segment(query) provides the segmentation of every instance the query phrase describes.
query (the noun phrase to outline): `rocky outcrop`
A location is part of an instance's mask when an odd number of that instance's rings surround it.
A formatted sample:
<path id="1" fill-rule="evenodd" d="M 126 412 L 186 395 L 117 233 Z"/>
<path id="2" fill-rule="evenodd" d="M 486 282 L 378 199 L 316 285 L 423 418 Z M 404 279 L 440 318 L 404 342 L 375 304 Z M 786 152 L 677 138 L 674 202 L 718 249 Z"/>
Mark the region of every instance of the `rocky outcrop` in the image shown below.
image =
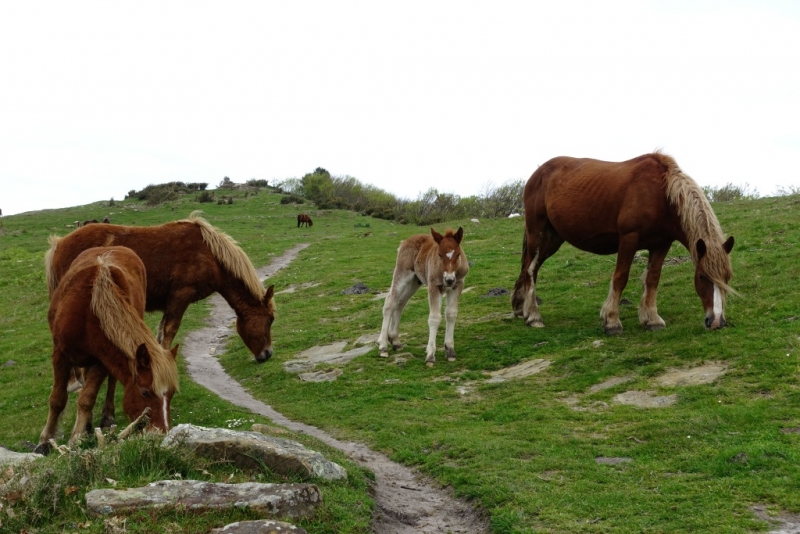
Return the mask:
<path id="1" fill-rule="evenodd" d="M 318 477 L 328 480 L 345 479 L 348 472 L 341 466 L 328 460 L 318 452 L 307 449 L 301 444 L 290 440 L 267 435 L 257 432 L 238 431 L 218 428 L 207 428 L 182 423 L 170 430 L 162 444 L 167 447 L 179 446 L 191 449 L 193 453 L 210 459 L 233 462 L 242 469 L 260 469 L 263 465 L 277 473 L 287 475 L 299 475 L 305 477 Z"/>
<path id="2" fill-rule="evenodd" d="M 24 462 L 38 459 L 44 457 L 40 454 L 34 453 L 20 453 L 8 450 L 0 446 L 0 466 L 17 465 Z"/>
<path id="3" fill-rule="evenodd" d="M 251 483 L 231 484 L 217 483 L 189 480 L 166 480 L 152 483 L 142 488 L 130 488 L 122 490 L 107 489 L 93 490 L 86 494 L 86 502 L 89 514 L 94 516 L 128 512 L 137 510 L 158 509 L 191 510 L 199 512 L 232 508 L 247 508 L 272 517 L 302 518 L 311 517 L 322 500 L 318 486 L 311 484 L 273 484 Z"/>
<path id="4" fill-rule="evenodd" d="M 299 527 L 279 521 L 273 520 L 257 520 L 255 521 L 242 521 L 230 524 L 224 527 L 212 530 L 210 534 L 307 534 L 307 531 Z"/>

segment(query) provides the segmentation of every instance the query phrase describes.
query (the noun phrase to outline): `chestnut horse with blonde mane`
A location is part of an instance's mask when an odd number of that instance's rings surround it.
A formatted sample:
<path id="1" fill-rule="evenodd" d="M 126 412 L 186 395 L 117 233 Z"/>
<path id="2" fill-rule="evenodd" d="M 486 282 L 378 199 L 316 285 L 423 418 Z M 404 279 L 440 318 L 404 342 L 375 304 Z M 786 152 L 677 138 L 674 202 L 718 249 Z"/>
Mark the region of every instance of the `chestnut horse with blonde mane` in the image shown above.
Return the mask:
<path id="1" fill-rule="evenodd" d="M 55 435 L 58 420 L 67 403 L 67 386 L 71 369 L 78 366 L 84 370 L 85 382 L 78 399 L 78 411 L 69 444 L 73 446 L 92 425 L 92 412 L 99 390 L 107 376 L 119 381 L 124 387 L 123 410 L 130 419 L 135 420 L 149 407 L 149 428 L 165 432 L 170 429 L 170 402 L 178 387 L 178 372 L 176 362 L 177 346 L 170 351 L 160 345 L 144 322 L 146 277 L 145 266 L 135 253 L 126 247 L 93 247 L 78 255 L 51 296 L 48 318 L 53 341 L 52 361 L 53 369 L 53 387 L 49 400 L 49 414 L 35 451 L 46 454 L 50 449 L 49 442 Z"/>
<path id="2" fill-rule="evenodd" d="M 524 188 L 525 228 L 521 271 L 512 296 L 512 305 L 515 315 L 523 317 L 529 326 L 544 327 L 536 299 L 536 284 L 538 272 L 545 260 L 555 254 L 564 241 L 582 250 L 598 254 L 617 254 L 616 266 L 607 298 L 601 310 L 604 331 L 609 335 L 623 331 L 619 316 L 619 304 L 636 251 L 648 250 L 648 264 L 643 276 L 643 292 L 638 312 L 640 324 L 648 330 L 665 328 L 665 321 L 657 314 L 656 295 L 663 263 L 674 241 L 678 241 L 689 250 L 695 267 L 694 285 L 705 311 L 705 327 L 714 330 L 726 325 L 724 310 L 726 293 L 735 293 L 729 285 L 732 269 L 729 255 L 734 245 L 733 237 L 725 239 L 719 223 L 702 190 L 695 181 L 683 172 L 672 157 L 656 152 L 622 162 L 608 162 L 583 158 L 559 157 L 549 160 L 535 171 Z"/>
<path id="3" fill-rule="evenodd" d="M 445 341 L 445 353 L 448 361 L 454 361 L 456 357 L 454 346 L 454 330 L 458 309 L 459 297 L 464 288 L 464 279 L 469 269 L 467 259 L 460 246 L 463 236 L 463 230 L 461 226 L 455 233 L 449 229 L 442 236 L 432 228 L 430 236 L 424 234 L 411 236 L 400 244 L 390 289 L 384 303 L 382 327 L 378 342 L 380 357 L 388 357 L 388 345 L 390 341 L 395 351 L 402 347 L 399 342 L 399 325 L 402 312 L 410 298 L 423 284 L 427 284 L 429 307 L 429 337 L 426 352 L 426 365 L 433 366 L 435 361 L 436 341 L 436 334 L 441 321 L 441 310 L 442 294 L 446 295 L 445 316 L 446 320 Z"/>
<path id="4" fill-rule="evenodd" d="M 140 227 L 105 224 L 88 225 L 75 230 L 64 237 L 50 236 L 51 246 L 45 257 L 47 283 L 51 296 L 75 257 L 89 247 L 117 245 L 130 248 L 141 258 L 147 273 L 146 311 L 163 311 L 163 316 L 159 325 L 157 338 L 164 348 L 170 347 L 180 326 L 183 315 L 190 304 L 203 299 L 218 291 L 236 313 L 236 330 L 258 363 L 267 361 L 272 355 L 271 328 L 275 315 L 272 285 L 265 289 L 248 257 L 233 238 L 208 223 L 195 211 L 187 219 L 149 227 Z M 109 392 L 104 409 L 104 426 L 113 420 L 113 380 L 109 380 Z"/>

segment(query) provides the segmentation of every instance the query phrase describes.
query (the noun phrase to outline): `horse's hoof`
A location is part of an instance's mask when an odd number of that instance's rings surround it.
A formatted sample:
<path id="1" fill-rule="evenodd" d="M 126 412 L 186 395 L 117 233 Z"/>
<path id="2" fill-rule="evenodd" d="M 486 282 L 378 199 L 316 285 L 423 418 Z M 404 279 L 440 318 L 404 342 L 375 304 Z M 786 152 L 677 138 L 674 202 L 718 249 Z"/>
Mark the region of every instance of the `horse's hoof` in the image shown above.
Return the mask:
<path id="1" fill-rule="evenodd" d="M 656 331 L 664 329 L 666 325 L 657 323 L 655 324 L 650 324 L 644 325 L 646 330 L 651 331 Z"/>
<path id="2" fill-rule="evenodd" d="M 542 320 L 533 320 L 526 323 L 529 326 L 535 328 L 544 328 L 544 324 Z"/>
<path id="3" fill-rule="evenodd" d="M 426 361 L 426 366 L 431 368 L 434 367 L 434 363 L 436 362 L 430 361 Z"/>
<path id="4" fill-rule="evenodd" d="M 611 327 L 604 326 L 604 331 L 606 335 L 616 335 L 621 334 L 623 330 L 622 326 L 609 326 Z"/>
<path id="5" fill-rule="evenodd" d="M 115 425 L 115 418 L 113 417 L 103 417 L 100 423 L 100 427 L 104 429 L 108 429 L 113 426 Z"/>
<path id="6" fill-rule="evenodd" d="M 450 357 L 447 357 L 447 361 L 449 362 L 453 362 L 456 361 L 456 357 L 454 356 Z"/>
<path id="7" fill-rule="evenodd" d="M 44 443 L 40 443 L 34 448 L 33 452 L 39 454 L 46 456 L 51 452 L 51 447 L 49 443 L 47 442 L 42 442 Z"/>
<path id="8" fill-rule="evenodd" d="M 395 344 L 393 342 L 392 347 L 396 352 L 402 348 L 402 344 L 399 343 Z"/>
<path id="9" fill-rule="evenodd" d="M 382 358 L 388 358 L 389 356 L 388 351 L 380 351 L 379 356 Z"/>

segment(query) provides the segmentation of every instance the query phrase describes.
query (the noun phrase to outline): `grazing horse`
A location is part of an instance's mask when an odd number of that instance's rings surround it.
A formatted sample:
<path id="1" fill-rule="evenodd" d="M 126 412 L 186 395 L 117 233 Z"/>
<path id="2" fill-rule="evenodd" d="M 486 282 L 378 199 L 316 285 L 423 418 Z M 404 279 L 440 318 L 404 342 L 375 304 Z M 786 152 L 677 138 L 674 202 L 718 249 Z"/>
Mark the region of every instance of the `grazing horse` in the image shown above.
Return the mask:
<path id="1" fill-rule="evenodd" d="M 454 361 L 456 357 L 454 346 L 454 330 L 458 307 L 458 299 L 464 288 L 464 279 L 469 269 L 467 259 L 460 246 L 463 236 L 463 230 L 460 226 L 457 232 L 448 229 L 443 236 L 431 228 L 431 236 L 423 234 L 411 236 L 400 244 L 390 290 L 384 302 L 382 327 L 378 342 L 380 357 L 388 357 L 388 345 L 391 341 L 393 349 L 398 350 L 401 346 L 398 339 L 400 318 L 403 310 L 412 295 L 420 288 L 423 283 L 427 285 L 429 306 L 429 336 L 426 353 L 426 365 L 433 366 L 435 361 L 436 341 L 436 334 L 441 321 L 441 307 L 442 295 L 446 293 L 446 310 L 445 352 L 448 361 Z"/>
<path id="2" fill-rule="evenodd" d="M 272 356 L 271 327 L 274 320 L 274 285 L 265 289 L 248 257 L 233 239 L 204 220 L 196 211 L 187 219 L 150 227 L 139 227 L 108 224 L 94 224 L 77 229 L 64 237 L 50 236 L 51 246 L 45 257 L 47 283 L 51 295 L 76 256 L 85 249 L 96 246 L 120 245 L 132 249 L 144 263 L 147 274 L 146 311 L 163 311 L 157 337 L 162 346 L 169 347 L 181 323 L 182 317 L 189 305 L 218 291 L 236 313 L 236 330 L 258 363 L 265 362 Z M 109 391 L 104 408 L 104 424 L 113 420 L 113 380 L 109 380 Z"/>
<path id="3" fill-rule="evenodd" d="M 36 450 L 43 453 L 50 452 L 49 440 L 54 437 L 58 420 L 67 403 L 67 385 L 71 369 L 78 366 L 84 370 L 85 383 L 79 396 L 76 420 L 69 442 L 72 446 L 92 425 L 92 412 L 99 389 L 107 376 L 119 381 L 124 386 L 123 409 L 131 421 L 140 416 L 146 408 L 150 409 L 149 427 L 164 432 L 170 429 L 170 401 L 178 386 L 178 374 L 176 362 L 177 346 L 170 351 L 160 345 L 144 322 L 146 275 L 145 266 L 134 252 L 124 246 L 90 248 L 78 255 L 62 278 L 60 286 L 52 293 L 48 317 L 53 343 L 52 359 L 54 383 L 49 400 L 49 414 Z"/>
<path id="4" fill-rule="evenodd" d="M 304 224 L 307 226 L 313 226 L 313 222 L 308 214 L 299 214 L 297 217 L 297 226 L 298 228 L 302 226 Z"/>
<path id="5" fill-rule="evenodd" d="M 725 325 L 724 308 L 726 293 L 735 293 L 729 285 L 732 269 L 729 255 L 734 245 L 733 237 L 725 239 L 718 221 L 701 188 L 681 170 L 673 158 L 657 152 L 622 162 L 615 162 L 559 157 L 549 160 L 535 171 L 524 188 L 525 229 L 523 244 L 522 268 L 512 296 L 512 307 L 516 316 L 524 317 L 527 324 L 536 327 L 544 327 L 536 299 L 536 282 L 539 269 L 546 259 L 554 254 L 565 240 L 579 249 L 598 254 L 617 254 L 616 266 L 607 298 L 601 310 L 604 331 L 609 335 L 623 331 L 619 316 L 619 304 L 636 251 L 644 249 L 648 251 L 648 265 L 643 277 L 643 291 L 638 313 L 640 322 L 646 329 L 657 330 L 665 327 L 665 321 L 657 314 L 656 295 L 663 263 L 674 241 L 678 241 L 690 251 L 695 267 L 694 285 L 705 309 L 705 326 L 713 331 Z"/>

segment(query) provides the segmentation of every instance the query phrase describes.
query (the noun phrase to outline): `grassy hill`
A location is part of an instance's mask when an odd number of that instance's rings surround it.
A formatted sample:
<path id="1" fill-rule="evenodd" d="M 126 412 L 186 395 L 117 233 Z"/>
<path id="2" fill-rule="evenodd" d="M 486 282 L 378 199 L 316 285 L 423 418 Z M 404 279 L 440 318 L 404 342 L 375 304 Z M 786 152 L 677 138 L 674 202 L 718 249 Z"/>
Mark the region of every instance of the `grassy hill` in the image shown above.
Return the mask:
<path id="1" fill-rule="evenodd" d="M 375 295 L 389 288 L 398 243 L 410 235 L 429 231 L 339 211 L 302 208 L 314 218 L 313 228 L 296 228 L 297 207 L 278 204 L 281 197 L 263 192 L 227 205 L 197 204 L 188 196 L 151 209 L 126 201 L 109 208 L 105 203 L 5 217 L 0 243 L 0 445 L 23 451 L 23 441 L 36 441 L 46 418 L 50 384 L 50 344 L 42 258 L 49 233 L 65 234 L 71 221 L 109 216 L 118 224 L 148 225 L 181 218 L 202 207 L 208 220 L 237 239 L 258 267 L 298 242 L 311 243 L 295 262 L 271 279 L 278 292 L 295 285 L 296 291 L 277 295 L 278 314 L 273 331 L 275 357 L 259 366 L 236 336 L 220 361 L 255 396 L 291 418 L 315 425 L 341 438 L 361 441 L 430 475 L 487 510 L 494 532 L 753 532 L 770 528 L 751 509 L 762 505 L 771 514 L 800 511 L 800 389 L 797 378 L 800 319 L 796 281 L 799 275 L 800 197 L 792 196 L 713 204 L 725 232 L 735 236 L 733 285 L 742 295 L 730 298 L 725 312 L 730 326 L 715 333 L 703 329 L 703 310 L 692 286 L 693 269 L 686 250 L 675 244 L 660 283 L 659 310 L 668 328 L 652 333 L 639 328 L 636 311 L 646 257 L 636 261 L 624 296 L 635 304 L 620 308 L 624 332 L 615 338 L 603 335 L 598 314 L 613 270 L 614 256 L 592 256 L 565 245 L 541 270 L 538 289 L 546 329 L 532 329 L 510 314 L 510 296 L 491 297 L 490 289 L 511 289 L 520 269 L 521 219 L 451 221 L 436 228 L 464 226 L 463 248 L 472 265 L 461 300 L 455 334 L 457 362 L 447 363 L 440 349 L 434 369 L 424 365 L 428 307 L 424 289 L 412 298 L 400 324 L 408 360 L 380 359 L 374 351 L 347 364 L 337 382 L 307 383 L 284 371 L 282 364 L 310 346 L 348 340 L 380 331 L 382 300 Z M 351 472 L 351 483 L 324 488 L 327 508 L 318 522 L 305 527 L 314 532 L 366 532 L 371 505 L 359 469 L 331 451 Z M 211 396 L 182 375 L 181 391 L 173 401 L 173 422 L 225 426 L 256 418 Z M 669 370 L 689 368 L 718 362 L 727 372 L 709 385 L 661 386 L 657 379 Z M 534 358 L 551 363 L 540 375 L 490 384 L 487 374 Z M 644 408 L 617 403 L 614 397 L 628 391 L 646 391 L 658 396 L 676 395 L 677 403 L 665 408 Z M 181 332 L 200 325 L 206 311 L 203 304 L 192 305 Z M 374 292 L 349 296 L 342 292 L 359 281 Z M 629 381 L 598 392 L 593 387 L 615 377 Z M 80 510 L 55 513 L 55 521 L 70 521 Z M 601 458 L 623 459 L 616 464 L 598 463 Z M 65 427 L 72 425 L 72 410 L 67 411 Z M 191 518 L 166 518 L 182 525 Z"/>

